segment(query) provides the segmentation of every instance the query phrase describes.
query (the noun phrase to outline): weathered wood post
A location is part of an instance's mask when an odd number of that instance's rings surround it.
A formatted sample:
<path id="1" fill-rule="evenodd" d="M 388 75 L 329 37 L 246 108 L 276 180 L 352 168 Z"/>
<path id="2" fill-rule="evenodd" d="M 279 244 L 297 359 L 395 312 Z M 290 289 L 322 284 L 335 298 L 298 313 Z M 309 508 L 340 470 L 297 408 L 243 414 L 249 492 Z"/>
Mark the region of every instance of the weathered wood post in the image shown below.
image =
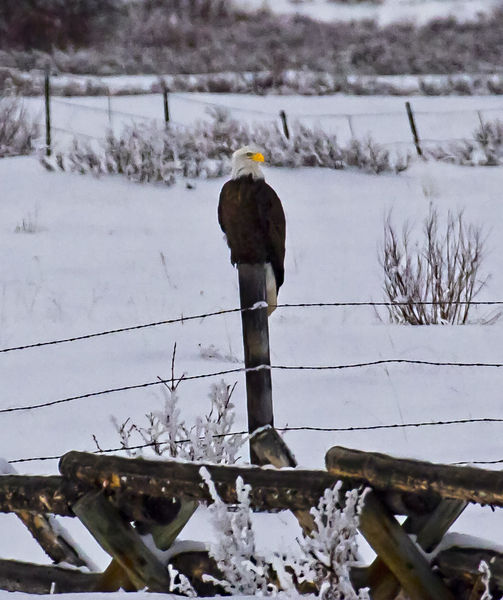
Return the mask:
<path id="1" fill-rule="evenodd" d="M 269 339 L 265 264 L 238 264 L 241 310 L 242 323 L 246 379 L 248 422 L 248 429 L 250 433 L 261 427 L 268 425 L 273 426 L 272 385 L 271 381 Z M 257 464 L 259 460 L 250 444 L 250 459 L 252 463 Z M 256 306 L 253 310 L 246 310 Z"/>
<path id="2" fill-rule="evenodd" d="M 420 143 L 420 141 L 417 130 L 414 117 L 410 103 L 408 100 L 405 104 L 409 122 L 415 145 L 418 156 L 422 157 L 423 155 L 422 149 Z"/>
<path id="3" fill-rule="evenodd" d="M 166 124 L 168 124 L 170 120 L 169 106 L 168 99 L 168 88 L 164 79 L 161 79 L 161 84 L 163 99 L 164 119 Z"/>
<path id="4" fill-rule="evenodd" d="M 50 69 L 48 66 L 45 71 L 44 89 L 45 103 L 45 113 L 46 135 L 46 156 L 51 156 L 51 123 L 50 100 Z"/>
<path id="5" fill-rule="evenodd" d="M 348 115 L 350 114 L 346 115 L 350 132 L 352 140 L 353 139 L 355 138 L 355 131 L 354 131 L 352 115 Z"/>
<path id="6" fill-rule="evenodd" d="M 112 130 L 113 125 L 112 114 L 111 93 L 109 88 L 107 88 L 107 108 L 108 116 L 109 128 Z"/>
<path id="7" fill-rule="evenodd" d="M 280 117 L 282 122 L 283 130 L 284 134 L 287 139 L 290 139 L 290 134 L 288 125 L 286 112 L 284 110 L 280 110 Z"/>
<path id="8" fill-rule="evenodd" d="M 482 115 L 482 111 L 480 110 L 476 110 L 477 114 L 481 128 L 484 129 L 485 125 Z"/>

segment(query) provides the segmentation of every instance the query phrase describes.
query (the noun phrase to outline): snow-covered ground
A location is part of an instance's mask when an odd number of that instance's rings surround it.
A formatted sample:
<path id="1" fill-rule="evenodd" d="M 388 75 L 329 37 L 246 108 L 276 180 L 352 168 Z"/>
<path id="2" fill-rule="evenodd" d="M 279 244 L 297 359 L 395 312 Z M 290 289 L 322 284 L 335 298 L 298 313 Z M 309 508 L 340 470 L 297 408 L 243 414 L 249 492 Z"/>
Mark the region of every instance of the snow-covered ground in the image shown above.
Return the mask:
<path id="1" fill-rule="evenodd" d="M 0 251 L 4 259 L 0 284 L 0 348 L 236 307 L 238 303 L 237 281 L 216 218 L 217 199 L 223 180 L 196 181 L 194 190 L 180 182 L 172 188 L 134 185 L 119 178 L 96 178 L 44 171 L 33 157 L 0 160 Z M 382 273 L 377 260 L 385 213 L 392 208 L 395 222 L 423 220 L 432 201 L 444 215 L 449 208 L 465 207 L 466 219 L 485 225 L 488 236 L 485 270 L 493 276 L 479 299 L 503 300 L 501 257 L 503 251 L 501 191 L 503 176 L 500 168 L 465 168 L 432 163 L 415 165 L 402 175 L 371 176 L 350 171 L 267 169 L 266 177 L 283 200 L 288 222 L 286 280 L 280 294 L 280 303 L 382 300 Z M 2 392 L 0 409 L 42 403 L 100 390 L 149 382 L 169 375 L 172 346 L 177 342 L 177 372 L 198 375 L 242 366 L 241 325 L 238 313 L 60 345 L 1 354 Z M 501 369 L 390 365 L 335 371 L 273 371 L 273 389 L 276 425 L 342 427 L 481 417 L 501 417 Z M 272 364 L 278 365 L 334 365 L 393 358 L 464 362 L 503 362 L 501 343 L 503 321 L 492 325 L 414 327 L 391 325 L 379 320 L 372 308 L 278 308 L 270 320 Z M 110 416 L 143 423 L 144 413 L 162 407 L 161 389 L 152 387 L 27 411 L 0 414 L 3 426 L 0 455 L 9 460 L 59 455 L 71 449 L 94 450 L 93 433 L 103 449 L 120 445 Z M 334 444 L 441 462 L 503 459 L 499 424 L 489 423 L 336 433 L 288 432 L 285 437 L 302 466 L 322 468 L 325 451 Z M 44 562 L 48 561 L 13 516 L 0 515 L 0 556 Z M 458 531 L 500 541 L 503 530 L 503 513 L 471 506 L 454 527 Z M 210 378 L 183 383 L 179 391 L 186 420 L 207 410 Z M 266 546 L 275 531 L 278 541 L 296 534 L 292 516 L 260 516 L 259 541 Z M 108 559 L 74 521 L 67 520 L 73 534 L 102 567 Z M 244 377 L 240 373 L 225 379 L 236 382 L 237 430 L 246 425 Z M 14 463 L 23 473 L 56 473 L 57 460 Z M 203 517 L 191 521 L 183 537 L 207 540 L 211 535 Z"/>
<path id="2" fill-rule="evenodd" d="M 352 3 L 332 2 L 328 0 L 306 0 L 299 2 L 288 0 L 234 0 L 235 4 L 245 9 L 254 10 L 264 6 L 280 14 L 289 14 L 296 13 L 320 20 L 328 21 L 343 20 L 373 19 L 382 24 L 386 24 L 401 20 L 411 20 L 415 22 L 424 23 L 434 18 L 452 16 L 460 20 L 471 20 L 482 14 L 488 14 L 494 7 L 502 5 L 499 0 L 386 0 L 376 4 L 370 2 Z"/>
<path id="3" fill-rule="evenodd" d="M 290 122 L 297 120 L 312 127 L 320 127 L 329 132 L 336 133 L 341 143 L 348 141 L 352 133 L 359 139 L 370 134 L 378 143 L 402 146 L 413 145 L 403 98 L 390 96 L 352 96 L 341 94 L 319 97 L 285 96 L 253 96 L 241 94 L 177 94 L 170 94 L 169 102 L 171 121 L 188 126 L 198 119 L 209 119 L 208 110 L 217 107 L 227 108 L 231 117 L 248 122 L 279 121 L 279 112 L 284 109 Z M 114 96 L 110 101 L 105 97 L 52 98 L 54 138 L 66 142 L 75 134 L 103 138 L 109 125 L 118 134 L 125 125 L 135 122 L 154 122 L 162 126 L 164 117 L 162 95 Z M 422 140 L 453 140 L 466 137 L 470 139 L 481 120 L 503 119 L 503 102 L 500 96 L 459 96 L 437 97 L 421 96 L 410 99 L 415 115 L 418 132 Z M 43 126 L 43 100 L 39 98 L 25 98 L 25 105 Z"/>

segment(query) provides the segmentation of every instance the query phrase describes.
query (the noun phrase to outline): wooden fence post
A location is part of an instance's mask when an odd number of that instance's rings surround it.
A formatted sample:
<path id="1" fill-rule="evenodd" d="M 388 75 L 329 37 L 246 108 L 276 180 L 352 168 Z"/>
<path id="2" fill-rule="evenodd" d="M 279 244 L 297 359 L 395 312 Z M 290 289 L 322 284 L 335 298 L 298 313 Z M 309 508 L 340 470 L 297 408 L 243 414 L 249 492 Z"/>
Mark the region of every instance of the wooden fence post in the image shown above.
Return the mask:
<path id="1" fill-rule="evenodd" d="M 112 112 L 111 97 L 110 90 L 111 89 L 107 88 L 107 104 L 108 116 L 109 126 L 111 130 L 113 125 L 112 116 Z"/>
<path id="2" fill-rule="evenodd" d="M 355 138 L 355 134 L 353 124 L 352 116 L 348 114 L 347 117 L 348 124 L 352 140 L 353 139 Z"/>
<path id="3" fill-rule="evenodd" d="M 415 145 L 418 156 L 422 157 L 423 154 L 416 126 L 414 117 L 410 103 L 408 100 L 405 104 L 409 122 Z"/>
<path id="4" fill-rule="evenodd" d="M 288 125 L 286 112 L 282 109 L 279 114 L 282 121 L 283 128 L 284 134 L 287 139 L 290 139 L 290 134 Z"/>
<path id="5" fill-rule="evenodd" d="M 273 426 L 272 385 L 271 381 L 269 339 L 266 293 L 266 277 L 264 264 L 238 264 L 241 309 L 249 309 L 261 302 L 264 306 L 253 310 L 241 310 L 242 321 L 244 351 L 246 374 L 247 406 L 248 412 L 248 429 L 250 433 L 261 427 L 268 425 Z M 253 464 L 257 464 L 257 458 L 253 449 L 250 444 L 250 459 Z"/>
<path id="6" fill-rule="evenodd" d="M 45 72 L 44 88 L 45 104 L 45 113 L 46 135 L 46 156 L 51 156 L 51 123 L 50 100 L 50 71 L 49 66 Z"/>
<path id="7" fill-rule="evenodd" d="M 170 120 L 169 106 L 168 99 L 168 89 L 166 84 L 164 80 L 162 79 L 161 78 L 162 93 L 163 97 L 163 101 L 164 115 L 165 123 L 168 124 Z"/>

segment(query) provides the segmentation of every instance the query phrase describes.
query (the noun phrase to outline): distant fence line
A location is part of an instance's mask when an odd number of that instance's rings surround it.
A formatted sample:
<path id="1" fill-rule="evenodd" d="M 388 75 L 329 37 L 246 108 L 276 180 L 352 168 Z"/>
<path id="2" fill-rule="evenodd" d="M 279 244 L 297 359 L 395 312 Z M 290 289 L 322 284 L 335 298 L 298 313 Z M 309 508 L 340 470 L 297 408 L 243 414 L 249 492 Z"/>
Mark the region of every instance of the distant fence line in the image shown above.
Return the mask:
<path id="1" fill-rule="evenodd" d="M 172 110 L 168 102 L 168 97 L 181 99 L 187 102 L 218 109 L 231 113 L 237 113 L 262 116 L 273 121 L 280 120 L 284 134 L 289 139 L 290 131 L 288 124 L 288 118 L 299 120 L 307 119 L 314 120 L 331 120 L 338 119 L 345 122 L 346 132 L 352 138 L 356 137 L 355 124 L 359 119 L 370 118 L 405 117 L 405 111 L 396 110 L 379 112 L 327 113 L 291 112 L 287 114 L 284 110 L 274 112 L 223 104 L 189 96 L 164 90 L 162 95 L 163 103 L 159 102 L 159 118 L 133 112 L 114 109 L 112 105 L 112 95 L 107 97 L 107 107 L 90 106 L 79 102 L 52 97 L 46 101 L 54 104 L 68 107 L 78 111 L 89 111 L 107 115 L 108 125 L 103 125 L 104 130 L 113 128 L 113 118 L 118 117 L 124 119 L 139 120 L 159 125 L 168 122 L 179 127 L 189 127 L 172 119 Z M 483 114 L 501 112 L 503 117 L 503 107 L 473 108 L 455 108 L 451 110 L 416 110 L 412 113 L 411 103 L 407 101 L 412 139 L 407 140 L 403 139 L 379 142 L 384 146 L 415 145 L 418 154 L 422 154 L 421 144 L 437 144 L 464 141 L 472 136 L 432 138 L 427 136 L 422 139 L 417 131 L 417 125 L 414 121 L 414 115 L 423 117 L 428 115 L 473 114 L 482 124 Z M 70 127 L 55 126 L 54 131 L 88 139 L 104 140 L 106 133 L 94 135 L 76 130 Z M 46 125 L 46 129 L 51 127 L 50 121 Z M 49 133 L 45 138 L 51 140 Z M 46 115 L 50 113 L 46 106 Z"/>

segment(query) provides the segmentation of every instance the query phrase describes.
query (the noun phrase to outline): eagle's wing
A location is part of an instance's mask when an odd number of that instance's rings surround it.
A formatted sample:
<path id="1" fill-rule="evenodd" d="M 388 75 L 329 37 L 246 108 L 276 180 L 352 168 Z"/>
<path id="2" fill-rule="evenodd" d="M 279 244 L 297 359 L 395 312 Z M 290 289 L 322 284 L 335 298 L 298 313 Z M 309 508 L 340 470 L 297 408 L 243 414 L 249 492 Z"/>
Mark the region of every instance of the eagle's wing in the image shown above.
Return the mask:
<path id="1" fill-rule="evenodd" d="M 224 208 L 225 204 L 229 202 L 229 196 L 230 188 L 234 187 L 232 185 L 232 181 L 229 181 L 224 184 L 220 193 L 218 208 L 218 221 L 221 228 L 224 233 L 226 233 L 227 226 L 224 215 Z"/>
<path id="2" fill-rule="evenodd" d="M 261 210 L 261 218 L 268 245 L 267 252 L 274 272 L 278 291 L 284 280 L 284 265 L 286 233 L 286 225 L 285 216 L 281 202 L 275 191 L 263 180 L 259 194 L 262 201 L 260 202 Z"/>
<path id="3" fill-rule="evenodd" d="M 278 290 L 284 280 L 285 237 L 286 232 L 285 217 L 281 203 L 275 191 L 263 180 L 254 180 L 249 178 L 241 180 L 231 180 L 225 183 L 220 194 L 218 210 L 218 218 L 220 226 L 226 235 L 228 244 L 231 251 L 231 262 L 235 264 L 241 262 L 270 262 L 273 269 Z"/>

